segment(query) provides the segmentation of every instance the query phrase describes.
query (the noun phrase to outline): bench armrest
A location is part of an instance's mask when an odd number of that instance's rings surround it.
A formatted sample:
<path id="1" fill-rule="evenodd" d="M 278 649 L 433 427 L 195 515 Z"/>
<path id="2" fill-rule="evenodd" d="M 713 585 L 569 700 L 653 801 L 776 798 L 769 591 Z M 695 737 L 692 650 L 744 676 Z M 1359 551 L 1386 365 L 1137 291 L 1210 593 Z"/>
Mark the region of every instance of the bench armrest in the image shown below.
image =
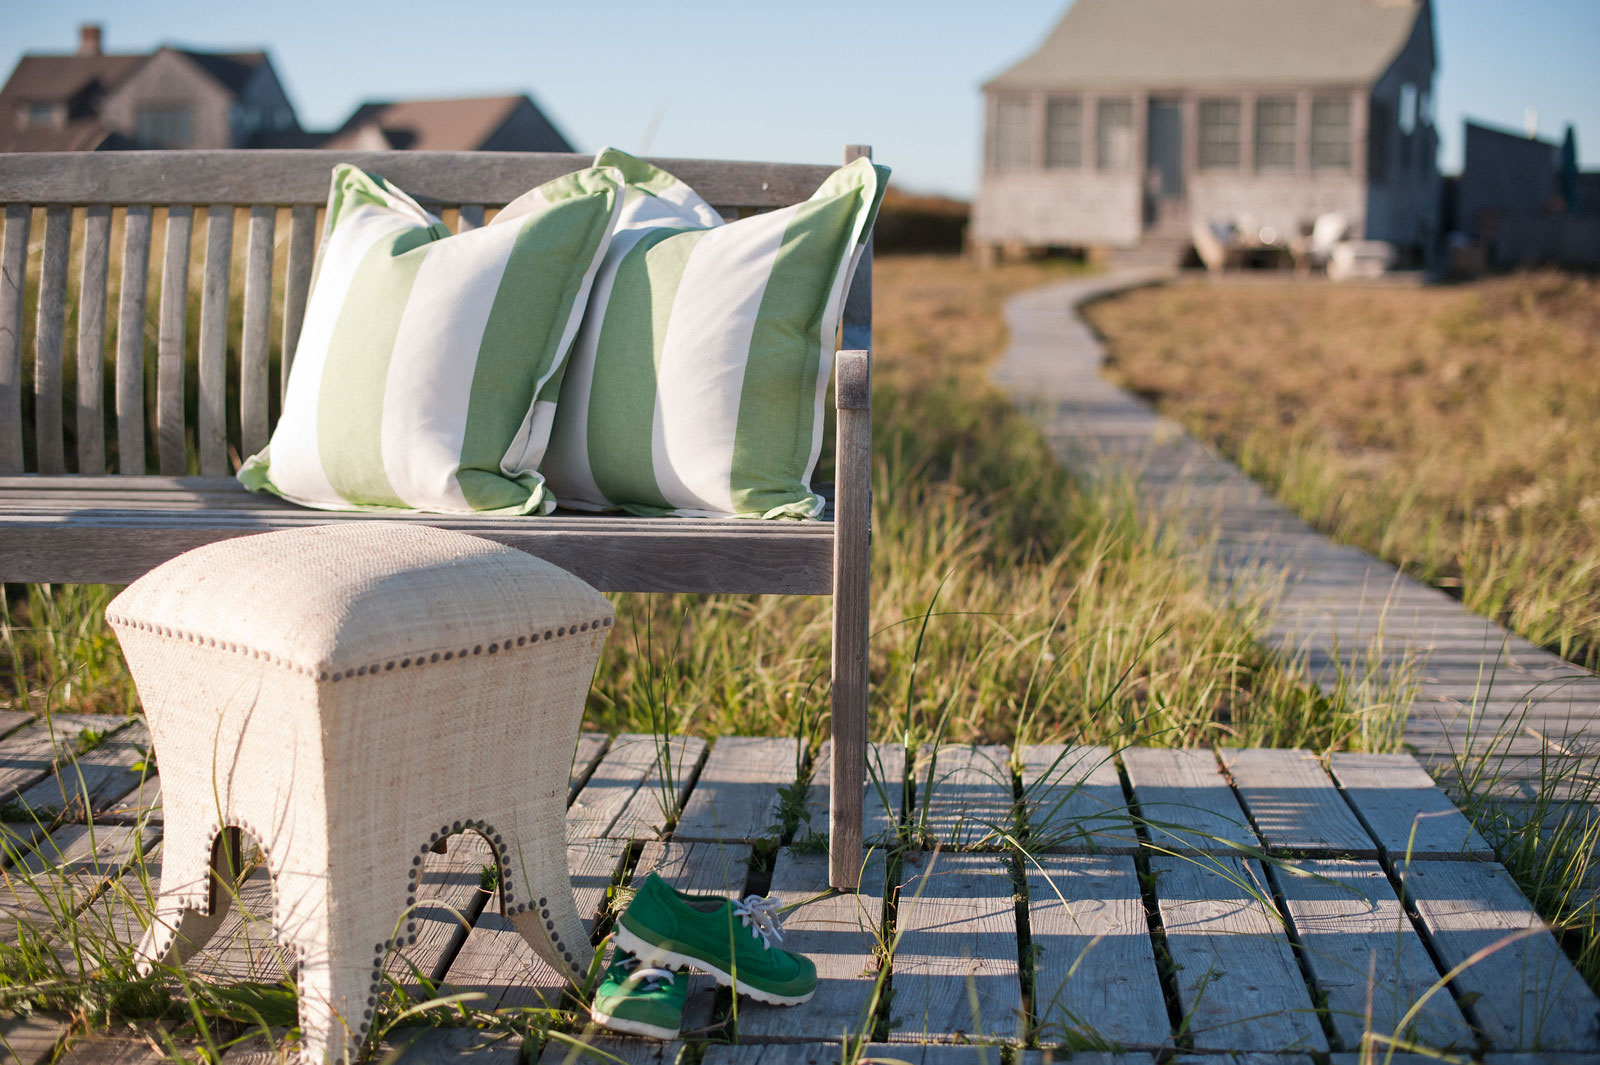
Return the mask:
<path id="1" fill-rule="evenodd" d="M 836 356 L 836 407 L 840 410 L 871 410 L 871 365 L 870 352 L 863 350 L 840 350 Z"/>

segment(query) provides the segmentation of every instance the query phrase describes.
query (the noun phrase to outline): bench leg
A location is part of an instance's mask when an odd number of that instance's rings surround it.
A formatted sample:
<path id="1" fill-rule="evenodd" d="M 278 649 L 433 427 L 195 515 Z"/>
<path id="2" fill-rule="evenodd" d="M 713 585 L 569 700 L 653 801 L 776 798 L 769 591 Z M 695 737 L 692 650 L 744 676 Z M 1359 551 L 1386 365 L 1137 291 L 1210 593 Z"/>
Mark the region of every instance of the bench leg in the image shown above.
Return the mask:
<path id="1" fill-rule="evenodd" d="M 870 507 L 871 450 L 870 363 L 866 351 L 849 351 L 838 354 L 836 391 L 838 395 L 832 655 L 832 754 L 830 792 L 830 886 L 845 892 L 857 889 L 862 857 L 864 796 L 868 723 L 868 679 Z"/>

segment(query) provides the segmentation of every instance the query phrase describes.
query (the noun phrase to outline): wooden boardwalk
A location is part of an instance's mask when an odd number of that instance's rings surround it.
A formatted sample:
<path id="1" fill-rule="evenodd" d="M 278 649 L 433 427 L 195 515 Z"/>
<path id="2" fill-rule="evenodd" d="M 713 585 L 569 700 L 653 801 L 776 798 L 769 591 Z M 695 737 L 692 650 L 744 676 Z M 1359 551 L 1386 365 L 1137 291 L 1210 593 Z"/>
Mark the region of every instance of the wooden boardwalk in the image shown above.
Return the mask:
<path id="1" fill-rule="evenodd" d="M 858 894 L 827 895 L 826 858 L 807 842 L 816 824 L 784 823 L 780 794 L 804 794 L 807 810 L 826 797 L 821 753 L 803 759 L 793 739 L 672 739 L 664 760 L 654 737 L 584 735 L 572 773 L 568 857 L 580 910 L 597 940 L 610 928 L 617 891 L 653 871 L 685 891 L 775 894 L 795 908 L 785 917 L 786 944 L 815 959 L 822 984 L 810 1005 L 785 1010 L 734 999 L 702 976 L 693 979 L 680 1044 L 600 1037 L 578 1025 L 569 1031 L 630 1063 L 671 1063 L 686 1043 L 706 1062 L 840 1062 L 843 1038 L 870 1037 L 873 1056 L 932 1065 L 979 1062 L 1062 1060 L 1112 1063 L 1090 1051 L 1126 1050 L 1118 1065 L 1228 1053 L 1271 1053 L 1274 1065 L 1349 1062 L 1371 1034 L 1513 1062 L 1594 1060 L 1600 1052 L 1600 1004 L 1478 836 L 1409 755 L 1334 755 L 1326 764 L 1299 750 L 1109 750 L 1093 747 L 878 747 L 891 778 L 865 785 L 879 797 L 874 834 L 893 843 L 866 856 Z M 56 772 L 36 722 L 16 722 L 0 744 L 10 803 L 3 904 L 8 938 L 43 939 L 72 972 L 129 949 L 137 938 L 161 857 L 157 781 L 140 777 L 136 722 Z M 419 972 L 447 993 L 478 992 L 480 1009 L 569 1008 L 556 978 L 511 930 L 480 883 L 487 847 L 470 833 L 429 858 L 418 942 L 388 964 L 398 985 L 414 987 Z M 213 981 L 275 981 L 285 972 L 262 914 L 270 913 L 270 884 L 260 872 L 241 891 L 242 909 L 193 966 Z M 401 1030 L 387 1040 L 413 1063 L 452 1060 L 467 1045 L 487 1061 L 565 1061 L 566 1043 L 532 1047 L 481 1032 Z M 58 1047 L 65 1030 L 49 1016 L 0 1020 L 14 1062 L 35 1065 Z M 67 1049 L 66 1062 L 153 1061 L 150 1040 L 119 1035 L 81 1039 Z M 42 798 L 89 791 L 93 825 L 82 822 L 83 803 L 60 817 Z M 275 1048 L 242 1045 L 228 1061 L 274 1061 Z M 55 720 L 57 736 L 81 732 L 87 719 Z M 1441 973 L 1464 966 L 1447 987 Z"/>
<path id="2" fill-rule="evenodd" d="M 1144 402 L 1101 377 L 1104 348 L 1075 310 L 1084 300 L 1167 276 L 1146 270 L 1049 285 L 1014 297 L 1006 307 L 1011 343 L 992 375 L 1040 425 L 1061 462 L 1103 479 L 1131 479 L 1151 513 L 1182 524 L 1198 547 L 1213 548 L 1214 574 L 1228 585 L 1283 584 L 1266 633 L 1270 645 L 1303 661 L 1312 679 L 1331 692 L 1342 684 L 1373 697 L 1395 676 L 1415 686 L 1415 699 L 1403 732 L 1406 743 L 1430 767 L 1452 773 L 1481 758 L 1511 798 L 1531 798 L 1544 760 L 1558 759 L 1558 786 L 1592 794 L 1597 765 L 1595 744 L 1586 735 L 1600 719 L 1600 678 L 1463 607 L 1457 600 L 1352 547 L 1335 544 L 1303 523 L 1233 465 Z"/>

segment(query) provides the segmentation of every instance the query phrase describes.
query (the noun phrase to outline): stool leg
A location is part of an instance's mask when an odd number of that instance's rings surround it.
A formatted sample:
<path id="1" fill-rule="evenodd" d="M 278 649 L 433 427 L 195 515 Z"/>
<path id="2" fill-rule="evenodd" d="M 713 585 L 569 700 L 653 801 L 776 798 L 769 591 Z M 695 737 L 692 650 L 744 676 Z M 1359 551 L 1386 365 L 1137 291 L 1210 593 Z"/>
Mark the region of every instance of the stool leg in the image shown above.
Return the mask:
<path id="1" fill-rule="evenodd" d="M 292 945 L 298 959 L 299 1020 L 303 1035 L 301 1061 L 316 1064 L 353 1060 L 371 1028 L 386 954 L 401 938 L 397 927 L 404 907 L 406 870 L 411 849 L 389 854 L 369 835 L 351 829 L 330 840 L 331 863 L 322 855 L 283 854 L 284 867 L 278 875 L 279 936 Z"/>
<path id="2" fill-rule="evenodd" d="M 136 953 L 139 972 L 146 975 L 159 965 L 182 965 L 208 942 L 225 918 L 240 879 L 242 838 L 239 828 L 225 828 L 213 839 L 210 856 L 204 862 L 204 885 L 189 870 L 200 863 L 182 853 L 183 846 L 205 837 L 199 832 L 168 822 L 161 885 L 154 916 L 146 930 Z M 202 912 L 197 904 L 204 898 L 209 912 Z"/>
<path id="3" fill-rule="evenodd" d="M 566 866 L 564 841 L 533 841 L 527 850 L 514 844 L 500 855 L 502 874 L 502 909 L 516 930 L 535 952 L 557 972 L 579 985 L 585 978 L 594 953 L 574 902 L 569 871 Z"/>

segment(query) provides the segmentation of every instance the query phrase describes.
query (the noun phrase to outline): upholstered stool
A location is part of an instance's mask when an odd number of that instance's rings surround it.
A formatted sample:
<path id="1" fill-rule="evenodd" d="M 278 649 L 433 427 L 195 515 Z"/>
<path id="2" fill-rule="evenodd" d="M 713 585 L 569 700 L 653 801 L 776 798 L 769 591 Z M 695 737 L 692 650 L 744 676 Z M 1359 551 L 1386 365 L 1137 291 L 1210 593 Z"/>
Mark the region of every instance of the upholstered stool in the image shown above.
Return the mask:
<path id="1" fill-rule="evenodd" d="M 165 823 L 160 900 L 138 951 L 144 969 L 185 961 L 216 930 L 229 903 L 240 828 L 258 840 L 273 878 L 275 934 L 297 961 L 304 1058 L 343 1060 L 357 1049 L 371 1024 L 386 950 L 416 936 L 407 910 L 416 900 L 424 858 L 438 840 L 464 830 L 480 832 L 497 851 L 502 909 L 540 957 L 576 980 L 587 970 L 592 950 L 575 908 L 565 858 L 565 798 L 583 705 L 613 612 L 605 599 L 579 579 L 542 560 L 479 538 L 407 523 L 362 520 L 235 539 L 190 551 L 138 579 L 109 606 L 106 616 L 120 638 L 148 718 L 162 781 Z"/>

